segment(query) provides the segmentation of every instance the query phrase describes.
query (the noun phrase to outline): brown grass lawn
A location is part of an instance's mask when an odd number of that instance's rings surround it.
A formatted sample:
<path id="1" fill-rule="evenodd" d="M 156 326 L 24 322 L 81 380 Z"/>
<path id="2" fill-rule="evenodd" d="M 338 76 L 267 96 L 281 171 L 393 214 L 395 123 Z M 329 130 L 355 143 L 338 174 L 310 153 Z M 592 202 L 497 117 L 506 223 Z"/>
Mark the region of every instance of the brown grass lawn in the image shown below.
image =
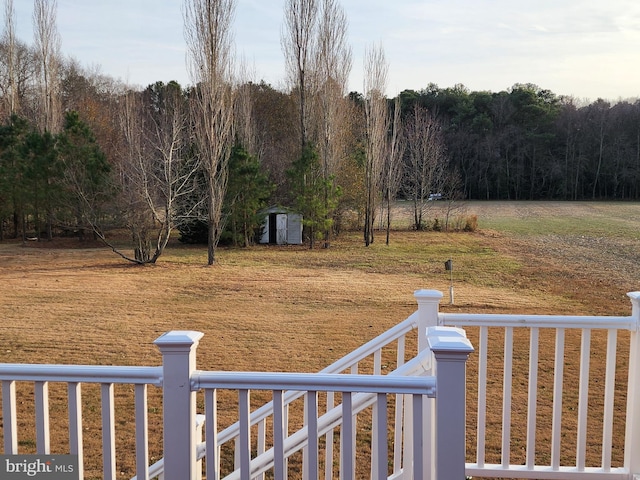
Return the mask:
<path id="1" fill-rule="evenodd" d="M 441 289 L 445 294 L 442 310 L 509 313 L 590 314 L 628 315 L 631 309 L 626 293 L 640 288 L 640 264 L 636 261 L 640 243 L 640 204 L 471 202 L 460 215 L 478 215 L 479 229 L 473 233 L 414 232 L 403 229 L 407 222 L 407 206 L 399 206 L 395 216 L 398 229 L 392 232 L 390 247 L 385 245 L 382 231 L 373 245 L 365 249 L 359 233 L 344 233 L 333 242 L 331 248 L 312 250 L 297 246 L 258 246 L 246 249 L 219 249 L 217 266 L 206 267 L 206 249 L 173 243 L 155 265 L 141 267 L 128 264 L 107 250 L 78 243 L 74 240 L 21 244 L 13 242 L 0 243 L 0 306 L 1 330 L 0 363 L 70 363 L 112 365 L 158 365 L 161 357 L 152 343 L 161 333 L 175 329 L 197 330 L 206 333 L 197 352 L 199 369 L 317 371 L 405 318 L 416 309 L 412 291 L 420 288 Z M 455 305 L 448 305 L 449 278 L 442 263 L 450 257 L 454 263 Z M 52 386 L 51 419 L 67 416 L 61 396 Z M 26 452 L 33 448 L 35 435 L 26 419 L 19 448 Z M 89 388 L 84 393 L 86 410 L 99 409 L 99 401 Z M 132 475 L 130 462 L 123 459 L 120 466 L 124 477 Z M 92 441 L 94 425 L 86 425 L 85 443 Z M 52 430 L 63 444 L 66 440 L 63 426 Z M 25 411 L 29 409 L 29 391 L 24 392 Z"/>

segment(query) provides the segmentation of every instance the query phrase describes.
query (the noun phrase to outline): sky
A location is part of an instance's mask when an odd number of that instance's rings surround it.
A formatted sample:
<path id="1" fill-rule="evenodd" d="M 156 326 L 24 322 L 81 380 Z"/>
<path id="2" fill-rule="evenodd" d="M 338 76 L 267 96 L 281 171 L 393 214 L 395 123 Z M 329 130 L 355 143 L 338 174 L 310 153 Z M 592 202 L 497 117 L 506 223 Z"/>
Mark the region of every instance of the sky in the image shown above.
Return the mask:
<path id="1" fill-rule="evenodd" d="M 470 90 L 499 92 L 519 83 L 533 83 L 558 95 L 569 95 L 585 102 L 601 98 L 612 101 L 640 97 L 640 1 L 630 0 L 340 0 L 349 20 L 349 40 L 352 48 L 353 64 L 349 90 L 362 92 L 364 53 L 367 48 L 383 46 L 389 69 L 388 96 L 392 97 L 406 89 L 420 90 L 433 83 L 444 89 L 461 83 Z M 184 85 L 191 84 L 186 67 L 186 49 L 183 32 L 182 0 L 58 0 L 57 24 L 64 54 L 76 59 L 84 66 L 134 85 L 145 86 L 153 82 L 176 80 Z M 237 58 L 244 58 L 256 82 L 262 80 L 277 88 L 284 88 L 284 61 L 281 46 L 284 0 L 236 0 L 234 39 Z M 14 0 L 18 39 L 33 44 L 32 0 Z"/>

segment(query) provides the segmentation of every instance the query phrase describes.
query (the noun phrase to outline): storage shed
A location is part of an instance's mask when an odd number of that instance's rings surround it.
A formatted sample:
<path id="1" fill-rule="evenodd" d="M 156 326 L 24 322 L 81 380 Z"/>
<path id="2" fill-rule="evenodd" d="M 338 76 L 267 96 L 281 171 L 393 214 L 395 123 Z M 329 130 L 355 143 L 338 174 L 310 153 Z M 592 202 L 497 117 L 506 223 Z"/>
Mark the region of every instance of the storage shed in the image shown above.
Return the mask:
<path id="1" fill-rule="evenodd" d="M 262 233 L 258 243 L 265 244 L 276 244 L 280 245 L 291 244 L 302 244 L 303 240 L 302 233 L 303 229 L 302 220 L 302 215 L 283 207 L 273 206 L 262 211 L 264 218 Z"/>

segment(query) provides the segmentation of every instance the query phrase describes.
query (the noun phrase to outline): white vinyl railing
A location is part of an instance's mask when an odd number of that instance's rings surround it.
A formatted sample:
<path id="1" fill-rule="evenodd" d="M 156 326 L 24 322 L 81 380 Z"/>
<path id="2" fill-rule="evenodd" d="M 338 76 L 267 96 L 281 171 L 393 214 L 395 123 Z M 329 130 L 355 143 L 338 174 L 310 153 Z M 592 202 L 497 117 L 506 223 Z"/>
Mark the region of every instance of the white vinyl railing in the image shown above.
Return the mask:
<path id="1" fill-rule="evenodd" d="M 467 464 L 467 474 L 482 477 L 504 477 L 550 479 L 628 479 L 640 472 L 640 384 L 639 371 L 640 335 L 640 292 L 629 293 L 632 304 L 632 315 L 623 317 L 603 316 L 498 315 L 438 313 L 437 324 L 477 330 L 477 375 L 476 452 L 472 462 Z M 487 440 L 496 434 L 489 433 L 488 418 L 490 414 L 501 419 L 499 462 L 486 461 Z M 624 425 L 626 430 L 624 444 L 618 443 L 616 449 L 624 451 L 624 458 L 615 465 L 612 457 L 613 427 L 615 423 Z M 502 391 L 489 397 L 490 366 L 494 376 L 502 379 Z M 551 425 L 551 439 L 538 439 L 539 426 L 542 421 Z M 552 337 L 554 349 L 541 351 L 541 338 L 544 334 Z M 525 454 L 517 464 L 511 460 L 519 454 L 511 449 L 516 442 Z M 594 378 L 589 371 L 599 361 L 598 371 L 604 371 L 604 377 Z M 516 357 L 524 354 L 529 365 L 516 367 Z M 619 332 L 627 332 L 631 342 L 622 344 L 618 340 Z M 511 430 L 514 424 L 521 425 L 526 433 L 518 435 Z M 619 360 L 617 351 L 628 352 L 628 362 Z M 593 460 L 594 454 L 589 455 L 594 448 L 601 449 L 600 460 Z M 550 413 L 550 422 L 537 413 L 543 408 Z M 567 409 L 569 391 L 576 398 Z M 602 425 L 599 433 L 591 424 Z M 521 392 L 515 405 L 516 388 Z M 502 363 L 501 371 L 496 372 L 497 363 Z M 567 449 L 573 449 L 575 455 L 567 455 Z M 626 384 L 620 384 L 620 377 L 626 378 Z M 552 382 L 540 381 L 542 375 Z M 503 338 L 502 346 L 495 338 Z M 514 336 L 521 338 L 516 345 Z M 592 405 L 602 405 L 597 410 Z"/>
<path id="2" fill-rule="evenodd" d="M 2 431 L 5 454 L 25 453 L 18 440 L 24 433 L 18 429 L 26 413 L 22 403 L 30 401 L 24 387 L 32 383 L 36 434 L 35 451 L 40 454 L 61 453 L 78 454 L 81 479 L 85 464 L 83 410 L 87 413 L 86 399 L 82 398 L 83 385 L 93 384 L 99 387 L 100 432 L 91 432 L 92 437 L 101 436 L 102 479 L 122 478 L 116 459 L 135 450 L 136 479 L 202 479 L 204 457 L 207 479 L 262 479 L 268 471 L 273 478 L 317 478 L 322 469 L 324 478 L 360 478 L 364 460 L 371 478 L 455 478 L 464 476 L 465 363 L 472 349 L 462 330 L 443 327 L 422 330 L 421 338 L 406 338 L 420 322 L 416 313 L 404 322 L 317 374 L 246 372 L 203 372 L 196 369 L 195 352 L 202 334 L 195 332 L 170 332 L 155 340 L 163 356 L 163 367 L 75 366 L 69 365 L 0 365 L 0 379 L 2 383 Z M 68 452 L 57 442 L 52 448 L 49 413 L 49 384 L 66 384 L 68 412 Z M 114 389 L 122 384 L 133 391 L 135 442 L 116 452 L 120 433 L 132 427 L 116 417 Z M 149 437 L 147 388 L 150 384 L 162 388 L 163 439 Z M 218 432 L 218 394 L 228 390 L 237 392 L 238 422 Z M 270 391 L 273 401 L 251 413 L 250 394 L 258 390 Z M 297 398 L 304 402 L 304 415 L 302 427 L 292 427 L 289 409 Z M 164 444 L 164 459 L 149 466 L 149 444 Z M 232 466 L 221 467 L 221 452 L 225 443 L 231 443 Z M 407 341 L 419 345 L 423 350 L 405 362 Z M 204 394 L 204 415 L 197 411 L 196 397 Z M 394 439 L 389 453 L 388 435 Z M 20 398 L 16 397 L 16 385 L 20 385 Z M 362 448 L 372 451 L 362 457 Z M 289 462 L 296 453 L 302 456 Z"/>
<path id="3" fill-rule="evenodd" d="M 401 469 L 391 474 L 397 478 L 464 478 L 465 363 L 473 349 L 461 330 L 444 327 L 434 327 L 425 333 L 428 349 L 388 375 L 336 374 L 325 373 L 307 374 L 248 372 L 202 372 L 195 370 L 194 355 L 200 336 L 194 332 L 172 332 L 156 341 L 163 355 L 165 425 L 163 472 L 164 478 L 196 478 L 200 473 L 197 463 L 200 458 L 199 450 L 204 450 L 207 478 L 248 480 L 258 478 L 270 470 L 275 480 L 289 477 L 288 459 L 296 452 L 303 452 L 301 467 L 294 466 L 295 478 L 318 478 L 321 462 L 331 467 L 323 476 L 333 475 L 333 453 L 337 447 L 338 476 L 345 479 L 362 478 L 356 467 L 357 438 L 356 425 L 357 414 L 370 405 L 374 410 L 369 442 L 371 448 L 368 471 L 375 480 L 389 478 L 388 434 L 398 427 L 402 433 Z M 238 421 L 233 430 L 234 466 L 226 473 L 221 467 L 221 443 L 229 438 L 228 429 L 218 433 L 218 393 L 223 390 L 235 390 L 238 396 Z M 271 429 L 265 440 L 265 427 L 258 429 L 258 439 L 253 438 L 250 405 L 250 391 L 265 390 L 272 392 L 273 400 L 270 405 Z M 288 411 L 284 401 L 287 391 L 304 392 L 304 425 L 290 434 L 287 424 Z M 201 444 L 194 434 L 196 394 L 200 389 L 205 393 L 206 441 Z M 410 396 L 411 402 L 404 402 L 401 425 L 389 419 L 388 396 Z M 320 393 L 341 395 L 340 406 L 326 401 L 322 412 L 318 400 Z M 321 448 L 321 439 L 339 426 L 339 448 L 332 439 Z M 434 396 L 435 402 L 422 400 Z M 402 408 L 395 402 L 395 412 Z M 165 372 L 182 372 L 176 376 Z M 435 375 L 423 376 L 431 370 Z"/>
<path id="4" fill-rule="evenodd" d="M 137 468 L 146 470 L 148 463 L 147 394 L 147 385 L 161 386 L 162 367 L 123 367 L 101 366 L 45 365 L 0 364 L 0 379 L 2 383 L 2 430 L 5 454 L 20 454 L 19 447 L 18 419 L 21 414 L 16 397 L 16 382 L 33 383 L 36 438 L 36 454 L 66 453 L 78 455 L 79 462 L 79 477 L 83 479 L 84 469 L 82 384 L 96 384 L 100 385 L 102 452 L 103 463 L 102 472 L 103 479 L 118 479 L 116 467 L 116 438 L 115 425 L 114 386 L 121 384 L 133 385 L 135 392 L 135 420 L 136 434 L 135 447 Z M 65 383 L 67 388 L 69 450 L 52 452 L 50 429 L 49 388 L 50 383 Z"/>
<path id="5" fill-rule="evenodd" d="M 429 371 L 417 373 L 416 366 L 420 366 L 420 360 L 416 361 L 418 342 L 415 337 L 419 314 L 415 312 L 402 322 L 320 371 L 320 374 L 355 374 L 381 375 L 385 373 L 393 375 L 426 375 Z M 398 393 L 391 399 L 395 406 L 392 430 L 394 437 L 392 444 L 392 472 L 402 472 L 403 441 L 402 436 L 403 408 L 405 400 L 404 396 Z M 253 442 L 256 454 L 265 458 L 267 425 L 273 421 L 274 413 L 272 400 L 251 413 L 248 426 L 258 428 Z M 218 435 L 217 441 L 220 448 L 226 445 L 231 445 L 230 449 L 234 449 L 236 443 L 240 441 L 240 424 L 236 422 L 221 431 Z M 282 403 L 285 410 L 285 429 L 289 432 L 288 411 L 298 401 L 307 402 L 304 390 L 289 389 L 283 393 Z M 325 448 L 324 478 L 333 479 L 333 464 L 334 452 L 332 448 Z M 358 396 L 360 401 L 353 406 L 355 416 L 371 405 L 375 399 L 372 395 Z M 325 445 L 333 445 L 335 430 L 341 422 L 337 421 L 330 424 L 324 435 Z M 324 400 L 328 410 L 336 406 L 335 392 L 328 391 Z M 411 353 L 407 351 L 407 344 L 415 344 Z M 199 449 L 199 456 L 203 457 L 205 453 L 203 445 Z M 410 365 L 406 365 L 406 356 L 413 359 Z M 235 456 L 236 467 L 239 467 L 239 457 Z M 422 341 L 422 348 L 426 348 L 426 342 Z M 307 448 L 303 443 L 303 453 Z M 267 451 L 267 456 L 274 453 Z M 366 423 L 372 419 L 365 419 Z"/>
<path id="6" fill-rule="evenodd" d="M 66 383 L 68 409 L 69 451 L 83 457 L 82 384 L 98 384 L 100 391 L 101 429 L 102 445 L 102 478 L 117 478 L 116 439 L 122 426 L 116 423 L 113 392 L 118 385 L 130 385 L 134 393 L 136 469 L 138 479 L 164 478 L 197 479 L 205 471 L 208 478 L 264 479 L 267 474 L 276 478 L 336 478 L 354 478 L 354 467 L 361 478 L 363 461 L 370 478 L 410 478 L 413 468 L 424 471 L 423 478 L 456 478 L 464 476 L 458 471 L 454 477 L 436 476 L 433 442 L 439 443 L 438 451 L 465 457 L 465 441 L 422 436 L 425 432 L 464 432 L 465 413 L 440 412 L 436 422 L 433 399 L 421 400 L 436 395 L 435 403 L 460 409 L 459 401 L 443 401 L 443 397 L 464 398 L 464 362 L 471 348 L 463 333 L 450 327 L 464 328 L 478 347 L 470 367 L 466 395 L 473 407 L 466 412 L 467 434 L 475 443 L 467 443 L 466 474 L 483 478 L 590 479 L 630 479 L 640 474 L 640 334 L 640 293 L 631 293 L 631 316 L 495 315 L 439 312 L 439 291 L 421 290 L 415 293 L 419 309 L 403 322 L 316 374 L 203 372 L 196 369 L 195 352 L 201 333 L 173 331 L 155 341 L 163 354 L 163 367 L 112 367 L 41 365 L 0 365 L 2 388 L 2 432 L 5 453 L 20 453 L 18 427 L 23 413 L 16 397 L 16 384 L 32 382 L 37 453 L 52 451 L 49 429 L 49 383 Z M 164 458 L 149 467 L 149 444 L 160 440 L 148 438 L 147 385 L 163 387 Z M 220 399 L 235 391 L 238 421 L 224 419 L 228 427 L 218 429 Z M 267 391 L 274 399 L 251 412 L 251 392 Z M 449 343 L 457 344 L 458 361 L 444 358 Z M 438 366 L 434 371 L 430 352 L 440 337 Z M 442 459 L 439 466 L 454 465 L 452 459 Z M 451 367 L 456 374 L 444 376 L 443 370 Z M 304 412 L 302 423 L 296 423 L 297 412 Z M 426 405 L 415 410 L 413 399 Z M 373 453 L 360 455 L 363 445 Z M 458 383 L 447 386 L 449 376 Z M 363 430 L 368 436 L 359 443 Z"/>

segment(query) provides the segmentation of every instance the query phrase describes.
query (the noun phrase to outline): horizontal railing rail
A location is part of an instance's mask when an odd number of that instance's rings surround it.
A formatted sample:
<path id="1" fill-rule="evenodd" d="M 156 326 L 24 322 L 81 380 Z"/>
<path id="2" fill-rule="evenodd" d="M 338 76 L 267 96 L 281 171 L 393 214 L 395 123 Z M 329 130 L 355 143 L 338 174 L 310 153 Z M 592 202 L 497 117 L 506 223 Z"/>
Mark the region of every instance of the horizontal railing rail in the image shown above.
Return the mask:
<path id="1" fill-rule="evenodd" d="M 501 327 L 551 328 L 621 330 L 636 331 L 637 323 L 633 316 L 577 316 L 543 315 L 492 314 L 451 313 L 438 313 L 438 325 L 465 327 L 478 327 L 482 326 Z"/>
<path id="2" fill-rule="evenodd" d="M 192 377 L 192 386 L 193 390 L 208 389 L 257 390 L 284 390 L 294 389 L 306 392 L 311 390 L 320 391 L 376 393 L 392 392 L 398 394 L 419 394 L 434 397 L 436 385 L 435 378 L 421 378 L 397 375 L 376 375 L 305 373 L 271 372 L 206 372 L 196 371 Z M 418 369 L 406 369 L 409 376 Z"/>
<path id="3" fill-rule="evenodd" d="M 68 383 L 101 383 L 146 384 L 160 387 L 162 383 L 162 367 L 112 366 L 74 365 L 28 364 L 0 364 L 0 381 L 42 381 Z"/>

